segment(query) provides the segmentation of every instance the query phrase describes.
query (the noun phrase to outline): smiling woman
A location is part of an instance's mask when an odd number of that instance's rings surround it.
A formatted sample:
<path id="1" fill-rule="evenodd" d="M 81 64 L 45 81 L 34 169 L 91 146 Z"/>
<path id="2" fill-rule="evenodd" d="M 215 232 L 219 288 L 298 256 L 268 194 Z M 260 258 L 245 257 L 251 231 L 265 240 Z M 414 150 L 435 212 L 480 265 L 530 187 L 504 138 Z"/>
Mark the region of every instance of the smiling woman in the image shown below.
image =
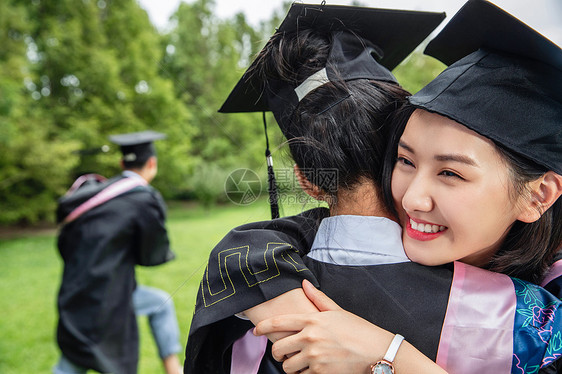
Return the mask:
<path id="1" fill-rule="evenodd" d="M 506 162 L 490 140 L 446 117 L 419 109 L 412 115 L 399 142 L 397 161 L 392 178 L 392 192 L 397 206 L 401 206 L 400 216 L 404 232 L 403 241 L 406 253 L 412 261 L 431 266 L 458 260 L 476 266 L 486 266 L 500 247 L 507 233 L 516 220 L 529 221 L 529 214 L 534 212 L 534 204 L 521 198 L 513 199 L 511 175 Z"/>

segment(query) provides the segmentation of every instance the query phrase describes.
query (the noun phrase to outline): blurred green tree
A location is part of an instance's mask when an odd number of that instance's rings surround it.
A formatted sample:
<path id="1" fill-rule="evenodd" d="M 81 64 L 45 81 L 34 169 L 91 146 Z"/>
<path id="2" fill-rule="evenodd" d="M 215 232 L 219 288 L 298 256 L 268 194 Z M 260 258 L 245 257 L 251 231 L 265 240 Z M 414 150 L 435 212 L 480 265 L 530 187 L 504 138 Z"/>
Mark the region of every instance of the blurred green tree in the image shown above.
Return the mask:
<path id="1" fill-rule="evenodd" d="M 418 48 L 392 71 L 402 86 L 413 94 L 417 92 L 434 78 L 445 68 L 444 64 L 433 58 L 423 54 L 421 51 L 422 48 Z"/>
<path id="2" fill-rule="evenodd" d="M 261 114 L 221 114 L 217 112 L 257 52 L 262 48 L 266 35 L 271 34 L 273 27 L 266 22 L 254 29 L 248 23 L 241 12 L 230 19 L 219 19 L 214 16 L 214 0 L 198 0 L 190 3 L 182 3 L 173 17 L 173 27 L 164 39 L 166 53 L 161 63 L 161 74 L 173 80 L 176 97 L 182 100 L 192 114 L 192 119 L 198 129 L 193 134 L 190 157 L 195 165 L 194 171 L 189 183 L 192 196 L 209 204 L 225 199 L 224 183 L 229 173 L 240 167 L 265 169 L 263 125 Z"/>
<path id="3" fill-rule="evenodd" d="M 69 170 L 75 166 L 76 162 L 66 156 L 77 143 L 64 141 L 54 136 L 52 130 L 54 122 L 46 108 L 41 105 L 39 99 L 50 93 L 43 84 L 45 78 L 35 70 L 35 65 L 41 56 L 31 35 L 33 28 L 33 22 L 23 2 L 3 1 L 0 5 L 0 42 L 2 46 L 0 53 L 0 223 L 35 222 L 51 216 L 55 202 L 54 197 L 64 191 Z"/>

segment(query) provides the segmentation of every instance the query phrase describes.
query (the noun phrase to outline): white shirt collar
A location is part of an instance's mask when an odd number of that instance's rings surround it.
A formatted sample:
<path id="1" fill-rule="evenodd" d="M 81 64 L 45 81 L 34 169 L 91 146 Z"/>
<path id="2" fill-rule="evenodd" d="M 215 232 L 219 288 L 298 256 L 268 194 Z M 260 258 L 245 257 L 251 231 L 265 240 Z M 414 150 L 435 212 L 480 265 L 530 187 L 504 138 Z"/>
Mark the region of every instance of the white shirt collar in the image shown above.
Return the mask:
<path id="1" fill-rule="evenodd" d="M 135 178 L 139 178 L 144 179 L 139 174 L 130 170 L 124 170 L 122 173 L 123 176 L 128 177 Z"/>
<path id="2" fill-rule="evenodd" d="M 410 261 L 405 254 L 402 243 L 402 230 L 399 224 L 389 219 L 381 217 L 345 215 L 339 215 L 323 219 L 321 223 L 308 257 L 323 262 L 349 266 L 388 264 L 406 262 Z"/>

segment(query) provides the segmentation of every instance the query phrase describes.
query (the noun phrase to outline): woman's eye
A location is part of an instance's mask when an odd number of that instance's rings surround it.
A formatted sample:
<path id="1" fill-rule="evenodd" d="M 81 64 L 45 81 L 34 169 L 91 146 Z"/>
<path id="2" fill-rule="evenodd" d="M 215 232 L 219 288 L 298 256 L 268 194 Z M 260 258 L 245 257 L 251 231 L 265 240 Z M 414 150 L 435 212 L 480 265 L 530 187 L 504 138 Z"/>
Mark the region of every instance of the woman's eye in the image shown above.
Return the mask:
<path id="1" fill-rule="evenodd" d="M 410 161 L 407 159 L 403 157 L 398 157 L 397 159 L 397 163 L 399 163 L 405 165 L 414 167 L 414 164 Z"/>
<path id="2" fill-rule="evenodd" d="M 440 175 L 442 175 L 446 177 L 450 177 L 457 178 L 463 180 L 465 179 L 461 177 L 461 176 L 454 172 L 449 170 L 445 170 L 440 173 Z"/>

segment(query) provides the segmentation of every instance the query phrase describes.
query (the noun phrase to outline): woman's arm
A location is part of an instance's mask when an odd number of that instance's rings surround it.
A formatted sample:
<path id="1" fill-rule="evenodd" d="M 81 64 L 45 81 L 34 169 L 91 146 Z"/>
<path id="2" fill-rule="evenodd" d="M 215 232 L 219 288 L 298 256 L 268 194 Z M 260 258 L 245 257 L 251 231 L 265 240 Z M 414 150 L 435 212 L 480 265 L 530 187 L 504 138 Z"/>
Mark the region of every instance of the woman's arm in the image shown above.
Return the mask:
<path id="1" fill-rule="evenodd" d="M 370 365 L 383 358 L 394 335 L 357 316 L 345 311 L 308 282 L 303 281 L 304 292 L 322 313 L 294 314 L 274 317 L 261 322 L 256 326 L 255 333 L 259 335 L 290 331 L 292 336 L 281 339 L 273 345 L 273 357 L 281 362 L 284 358 L 283 368 L 288 373 L 295 373 L 307 368 L 306 373 L 370 373 Z M 401 344 L 394 362 L 396 373 L 404 374 L 413 373 L 445 373 L 445 371 L 406 341 Z"/>

